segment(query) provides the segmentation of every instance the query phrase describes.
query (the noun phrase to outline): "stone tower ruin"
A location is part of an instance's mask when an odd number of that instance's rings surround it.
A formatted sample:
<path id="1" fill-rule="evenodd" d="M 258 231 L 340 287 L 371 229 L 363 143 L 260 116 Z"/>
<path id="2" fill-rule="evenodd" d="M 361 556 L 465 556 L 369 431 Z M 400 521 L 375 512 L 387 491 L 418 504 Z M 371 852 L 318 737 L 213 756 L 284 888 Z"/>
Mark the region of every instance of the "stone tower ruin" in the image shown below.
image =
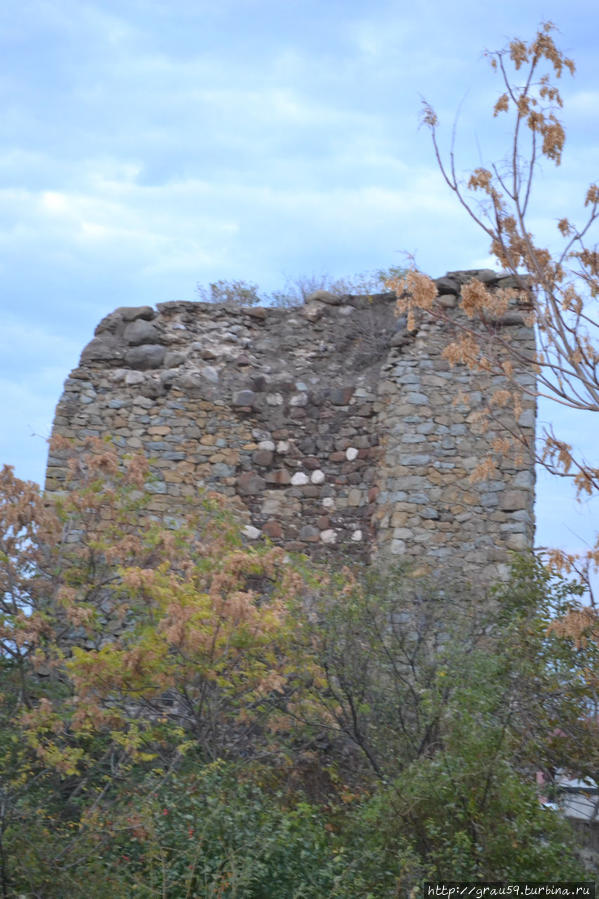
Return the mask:
<path id="1" fill-rule="evenodd" d="M 449 364 L 442 355 L 460 323 L 458 299 L 462 284 L 475 275 L 490 285 L 510 286 L 508 277 L 486 272 L 453 272 L 438 280 L 439 301 L 448 314 L 445 323 L 424 315 L 413 333 L 395 315 L 395 294 L 338 297 L 319 291 L 302 307 L 288 309 L 173 302 L 117 309 L 100 322 L 77 367 L 66 380 L 52 431 L 80 446 L 87 437 L 110 435 L 122 455 L 143 451 L 150 458 L 153 475 L 151 510 L 161 516 L 190 507 L 207 487 L 227 495 L 239 513 L 247 540 L 267 539 L 316 557 L 347 556 L 359 561 L 405 561 L 418 571 L 459 574 L 482 584 L 503 576 L 510 550 L 525 550 L 533 544 L 534 465 L 530 457 L 504 464 L 492 479 L 472 484 L 470 476 L 502 429 L 492 422 L 484 434 L 476 424 L 492 392 L 502 385 L 503 379 Z M 529 357 L 534 345 L 534 334 L 516 308 L 494 325 Z M 50 495 L 63 489 L 67 473 L 65 455 L 51 450 L 45 488 Z M 535 400 L 524 391 L 519 425 L 534 438 Z M 523 388 L 535 386 L 533 371 L 521 371 L 517 378 Z"/>

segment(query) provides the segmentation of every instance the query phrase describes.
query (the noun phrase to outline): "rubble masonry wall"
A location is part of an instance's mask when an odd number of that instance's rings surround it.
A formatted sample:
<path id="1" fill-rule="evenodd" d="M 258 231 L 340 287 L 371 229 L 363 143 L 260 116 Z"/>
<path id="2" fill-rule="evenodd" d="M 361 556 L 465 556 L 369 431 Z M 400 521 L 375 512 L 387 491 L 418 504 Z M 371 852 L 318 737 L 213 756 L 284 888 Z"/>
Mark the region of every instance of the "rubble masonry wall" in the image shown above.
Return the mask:
<path id="1" fill-rule="evenodd" d="M 151 508 L 158 515 L 170 515 L 195 503 L 207 487 L 227 495 L 239 511 L 248 540 L 268 539 L 318 558 L 350 556 L 354 561 L 408 561 L 417 570 L 458 574 L 481 583 L 503 576 L 510 550 L 527 550 L 533 543 L 534 466 L 529 456 L 505 463 L 492 479 L 472 484 L 470 476 L 502 429 L 488 417 L 488 398 L 503 380 L 448 363 L 442 353 L 461 323 L 458 298 L 462 284 L 475 274 L 491 284 L 509 286 L 508 279 L 489 272 L 456 272 L 436 281 L 447 322 L 423 315 L 414 333 L 394 313 L 395 295 L 333 297 L 322 292 L 298 309 L 238 308 L 190 302 L 170 302 L 151 307 L 121 308 L 105 317 L 67 380 L 56 413 L 53 432 L 80 445 L 86 437 L 110 435 L 122 454 L 142 451 L 150 458 L 153 474 Z M 519 312 L 512 311 L 496 324 L 498 333 L 530 355 L 534 338 Z M 48 461 L 46 489 L 50 495 L 65 486 L 66 455 L 52 450 Z M 523 394 L 520 426 L 533 437 L 535 420 L 534 399 Z M 535 385 L 531 370 L 517 375 L 523 388 Z M 488 427 L 485 434 L 480 425 L 480 412 Z"/>

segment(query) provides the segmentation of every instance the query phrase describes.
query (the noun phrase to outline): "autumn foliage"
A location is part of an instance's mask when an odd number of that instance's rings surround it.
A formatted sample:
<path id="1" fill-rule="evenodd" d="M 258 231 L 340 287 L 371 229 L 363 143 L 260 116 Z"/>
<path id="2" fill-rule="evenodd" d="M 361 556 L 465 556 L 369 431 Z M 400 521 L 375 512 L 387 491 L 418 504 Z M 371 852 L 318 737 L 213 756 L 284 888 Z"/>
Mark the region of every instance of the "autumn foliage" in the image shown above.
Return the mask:
<path id="1" fill-rule="evenodd" d="M 597 693 L 595 619 L 582 621 L 576 588 L 553 582 L 542 567 L 524 564 L 494 597 L 435 589 L 398 571 L 389 575 L 319 568 L 269 545 L 248 548 L 222 498 L 206 495 L 200 513 L 164 523 L 148 514 L 150 473 L 143 457 L 120 460 L 109 443 L 94 441 L 71 462 L 72 481 L 52 506 L 34 485 L 18 480 L 8 467 L 0 475 L 0 604 L 2 635 L 0 662 L 0 892 L 3 896 L 128 895 L 202 896 L 405 895 L 425 876 L 441 876 L 450 862 L 464 878 L 580 874 L 565 823 L 539 805 L 531 773 L 540 766 L 548 778 L 565 765 L 585 776 L 597 775 L 596 732 L 587 712 Z"/>
<path id="2" fill-rule="evenodd" d="M 446 351 L 452 364 L 463 364 L 476 371 L 500 373 L 507 381 L 505 395 L 490 397 L 489 416 L 494 417 L 498 407 L 510 406 L 517 415 L 518 400 L 524 390 L 584 413 L 599 412 L 599 318 L 596 311 L 599 292 L 599 254 L 592 238 L 599 214 L 599 186 L 592 182 L 581 200 L 586 208 L 586 218 L 578 222 L 563 214 L 556 223 L 557 252 L 538 244 L 527 225 L 543 158 L 559 167 L 567 137 L 559 116 L 563 103 L 558 84 L 564 74 L 574 75 L 575 64 L 560 51 L 554 40 L 555 26 L 545 22 L 530 43 L 515 38 L 506 49 L 486 54 L 502 82 L 501 93 L 493 109 L 493 116 L 510 117 L 511 142 L 502 161 L 474 169 L 463 181 L 459 176 L 453 145 L 446 162 L 438 141 L 438 119 L 431 105 L 424 103 L 423 122 L 430 129 L 436 159 L 443 178 L 469 216 L 488 235 L 491 252 L 503 270 L 513 276 L 513 287 L 508 290 L 491 290 L 475 279 L 463 288 L 461 306 L 463 317 L 457 325 L 457 336 Z M 595 495 L 599 489 L 599 468 L 576 451 L 571 443 L 548 427 L 539 446 L 529 446 L 523 433 L 510 425 L 506 444 L 495 451 L 500 454 L 520 439 L 551 473 L 571 479 L 580 496 Z M 407 278 L 393 280 L 400 308 L 413 318 L 417 310 L 444 320 L 448 312 L 436 302 L 435 287 L 426 276 L 414 270 Z M 519 311 L 523 321 L 535 328 L 537 347 L 533 355 L 524 354 L 509 340 L 509 330 L 501 327 L 502 315 Z M 599 545 L 593 546 L 582 560 L 555 549 L 551 560 L 566 571 L 599 568 Z M 536 372 L 536 385 L 524 385 L 518 375 L 524 370 Z"/>
<path id="3" fill-rule="evenodd" d="M 291 673 L 288 669 L 289 624 L 283 596 L 289 603 L 294 587 L 281 549 L 248 550 L 241 545 L 238 530 L 219 497 L 207 495 L 201 512 L 168 526 L 151 518 L 145 510 L 148 467 L 142 457 L 132 457 L 122 468 L 115 452 L 107 443 L 92 441 L 85 456 L 72 457 L 72 482 L 54 505 L 46 504 L 35 484 L 20 482 L 6 466 L 0 476 L 0 603 L 1 653 L 4 680 L 1 707 L 8 749 L 3 776 L 2 829 L 7 829 L 32 783 L 57 782 L 65 808 L 85 798 L 80 824 L 135 766 L 165 772 L 175 769 L 190 749 L 205 760 L 237 757 L 251 747 L 256 733 L 266 729 L 277 698 Z"/>

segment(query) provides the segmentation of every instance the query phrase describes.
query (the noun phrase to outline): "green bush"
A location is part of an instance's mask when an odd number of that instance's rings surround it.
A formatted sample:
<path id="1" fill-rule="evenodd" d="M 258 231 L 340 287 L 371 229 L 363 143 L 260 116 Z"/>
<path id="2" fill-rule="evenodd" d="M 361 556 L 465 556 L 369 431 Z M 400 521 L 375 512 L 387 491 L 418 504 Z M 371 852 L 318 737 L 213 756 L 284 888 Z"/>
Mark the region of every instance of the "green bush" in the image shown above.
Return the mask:
<path id="1" fill-rule="evenodd" d="M 300 799 L 285 800 L 281 793 L 273 794 L 251 778 L 249 770 L 217 763 L 195 771 L 192 766 L 161 781 L 153 775 L 136 785 L 129 784 L 117 803 L 110 803 L 85 816 L 75 837 L 64 824 L 55 834 L 46 825 L 28 830 L 27 838 L 13 848 L 24 853 L 16 893 L 22 890 L 51 899 L 66 896 L 93 895 L 95 899 L 111 899 L 115 896 L 167 896 L 171 899 L 187 897 L 239 897 L 270 899 L 335 895 L 335 884 L 339 874 L 339 849 L 335 836 L 328 830 L 325 812 Z M 69 840 L 72 848 L 67 858 L 59 850 L 62 841 Z M 61 859 L 58 866 L 50 864 L 53 852 Z M 45 845 L 44 859 L 37 851 Z M 38 848 L 27 852 L 27 843 Z"/>

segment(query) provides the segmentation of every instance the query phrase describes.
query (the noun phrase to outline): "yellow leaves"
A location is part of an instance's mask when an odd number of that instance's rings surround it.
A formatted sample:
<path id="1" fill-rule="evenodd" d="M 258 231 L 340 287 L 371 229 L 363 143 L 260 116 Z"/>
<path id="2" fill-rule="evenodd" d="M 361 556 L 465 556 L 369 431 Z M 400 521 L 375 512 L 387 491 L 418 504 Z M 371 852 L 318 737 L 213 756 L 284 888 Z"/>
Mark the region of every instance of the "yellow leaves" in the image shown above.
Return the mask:
<path id="1" fill-rule="evenodd" d="M 585 495 L 592 496 L 595 491 L 595 486 L 599 480 L 599 469 L 584 467 L 574 476 L 574 484 L 576 488 L 578 496 Z"/>
<path id="2" fill-rule="evenodd" d="M 93 606 L 80 603 L 71 603 L 66 609 L 67 616 L 69 623 L 75 627 L 87 627 L 94 622 L 96 615 Z"/>
<path id="3" fill-rule="evenodd" d="M 122 575 L 123 586 L 134 593 L 151 590 L 156 583 L 157 577 L 157 572 L 153 569 L 143 569 L 132 567 L 123 570 Z"/>
<path id="4" fill-rule="evenodd" d="M 463 286 L 461 306 L 468 317 L 471 318 L 481 314 L 492 302 L 492 295 L 481 282 L 476 279 L 473 279 Z"/>
<path id="5" fill-rule="evenodd" d="M 466 332 L 445 348 L 442 354 L 443 358 L 447 359 L 452 365 L 459 364 L 463 364 L 472 369 L 476 368 L 478 364 L 480 356 L 480 346 L 474 335 L 470 332 Z"/>
<path id="6" fill-rule="evenodd" d="M 518 112 L 520 116 L 524 118 L 530 113 L 531 99 L 527 94 L 522 94 L 518 97 L 517 104 Z"/>
<path id="7" fill-rule="evenodd" d="M 599 204 L 599 185 L 594 183 L 589 186 L 586 196 L 585 201 L 585 206 L 591 205 L 594 206 Z"/>
<path id="8" fill-rule="evenodd" d="M 149 762 L 153 761 L 159 757 L 156 753 L 147 752 L 143 751 L 139 751 L 137 754 L 138 759 L 143 762 Z"/>
<path id="9" fill-rule="evenodd" d="M 529 54 L 526 44 L 521 40 L 518 39 L 511 42 L 509 48 L 509 54 L 517 70 L 521 67 L 523 63 L 528 62 Z"/>
<path id="10" fill-rule="evenodd" d="M 553 633 L 557 636 L 572 640 L 579 649 L 584 648 L 592 641 L 596 643 L 599 637 L 599 620 L 595 610 L 587 606 L 578 606 L 551 623 L 548 629 L 548 633 Z"/>
<path id="11" fill-rule="evenodd" d="M 262 679 L 258 685 L 258 693 L 262 695 L 273 692 L 283 693 L 286 685 L 286 678 L 276 671 L 271 671 Z"/>
<path id="12" fill-rule="evenodd" d="M 541 456 L 542 461 L 550 464 L 559 466 L 565 474 L 568 474 L 573 464 L 572 446 L 549 435 L 545 441 Z"/>
<path id="13" fill-rule="evenodd" d="M 209 553 L 196 564 L 181 570 L 176 556 L 152 569 L 128 567 L 121 572 L 120 600 L 135 608 L 135 617 L 120 638 L 96 650 L 75 650 L 67 666 L 77 695 L 84 708 L 77 711 L 77 725 L 89 727 L 93 721 L 100 727 L 105 725 L 99 710 L 115 705 L 126 709 L 128 698 L 157 704 L 166 691 L 175 696 L 185 696 L 190 715 L 196 704 L 206 702 L 208 684 L 212 701 L 251 701 L 272 692 L 281 692 L 286 681 L 282 666 L 289 637 L 283 604 L 277 596 L 262 596 L 247 588 L 248 577 L 274 575 L 285 557 L 278 548 L 262 553 L 234 548 L 222 553 Z M 143 595 L 143 605 L 135 607 L 131 597 Z"/>
<path id="14" fill-rule="evenodd" d="M 114 742 L 125 750 L 127 754 L 133 758 L 138 757 L 144 744 L 145 738 L 142 727 L 136 722 L 130 722 L 128 728 L 123 731 L 114 733 L 113 738 Z"/>
<path id="15" fill-rule="evenodd" d="M 493 114 L 495 118 L 500 112 L 507 112 L 509 108 L 509 99 L 507 93 L 503 93 L 499 98 L 494 106 L 494 110 Z"/>
<path id="16" fill-rule="evenodd" d="M 549 85 L 549 79 L 547 74 L 540 79 L 541 86 L 539 90 L 539 97 L 544 100 L 548 101 L 550 103 L 554 103 L 560 107 L 563 107 L 563 102 L 560 94 L 557 88 Z"/>
<path id="17" fill-rule="evenodd" d="M 64 776 L 72 776 L 78 773 L 79 764 L 85 752 L 81 747 L 70 745 L 64 741 L 65 725 L 58 708 L 46 697 L 42 697 L 36 706 L 20 715 L 17 722 L 26 742 L 38 758 L 45 765 L 51 767 Z"/>
<path id="18" fill-rule="evenodd" d="M 589 288 L 592 295 L 597 296 L 599 285 L 599 252 L 596 250 L 585 249 L 573 255 L 582 263 L 585 270 L 584 279 Z M 582 309 L 582 300 L 580 306 Z"/>
<path id="19" fill-rule="evenodd" d="M 119 471 L 119 459 L 115 451 L 109 452 L 105 450 L 97 454 L 93 459 L 94 467 L 97 472 L 101 472 L 103 475 L 115 477 Z"/>
<path id="20" fill-rule="evenodd" d="M 139 536 L 134 534 L 125 534 L 120 540 L 112 545 L 106 546 L 104 553 L 105 557 L 109 563 L 118 563 L 125 559 L 139 557 L 143 551 L 143 543 Z"/>
<path id="21" fill-rule="evenodd" d="M 566 312 L 574 312 L 574 314 L 578 315 L 582 312 L 583 306 L 583 301 L 572 285 L 568 285 L 562 293 L 561 303 L 562 309 Z"/>
<path id="22" fill-rule="evenodd" d="M 541 26 L 534 41 L 530 45 L 529 51 L 533 56 L 533 60 L 535 64 L 542 57 L 552 64 L 556 77 L 560 78 L 564 67 L 568 69 L 573 76 L 575 69 L 573 61 L 563 55 L 556 46 L 551 36 L 551 32 L 556 30 L 556 26 L 550 21 L 545 21 Z"/>
<path id="23" fill-rule="evenodd" d="M 490 191 L 492 183 L 492 173 L 487 169 L 480 167 L 475 169 L 468 181 L 468 187 L 472 190 L 482 190 L 488 193 Z"/>
<path id="24" fill-rule="evenodd" d="M 80 763 L 84 755 L 84 750 L 80 747 L 66 747 L 51 743 L 46 746 L 38 746 L 37 753 L 44 763 L 57 771 L 65 777 L 72 777 L 79 773 Z"/>
<path id="25" fill-rule="evenodd" d="M 549 115 L 539 127 L 543 137 L 542 150 L 543 154 L 549 159 L 553 160 L 558 166 L 561 162 L 561 156 L 565 142 L 565 132 L 561 123 L 557 120 L 555 116 Z"/>
<path id="26" fill-rule="evenodd" d="M 530 45 L 519 39 L 513 40 L 507 49 L 491 54 L 491 63 L 494 68 L 501 64 L 502 72 L 508 84 L 508 91 L 501 95 L 494 106 L 493 115 L 508 111 L 511 94 L 516 106 L 518 119 L 525 119 L 529 129 L 542 136 L 541 153 L 556 163 L 560 164 L 565 138 L 564 129 L 551 110 L 564 105 L 557 87 L 551 84 L 548 73 L 532 78 L 543 59 L 548 63 L 556 78 L 560 78 L 564 67 L 573 74 L 575 70 L 573 61 L 565 57 L 557 48 L 551 36 L 554 27 L 552 23 L 544 23 Z M 530 75 L 523 88 L 510 80 L 505 65 L 507 55 L 518 72 L 526 64 Z M 474 189 L 483 189 L 492 197 L 496 206 L 498 197 L 492 190 L 490 181 L 483 176 L 482 182 L 476 179 L 469 185 Z M 510 268 L 516 264 L 513 260 Z"/>
<path id="27" fill-rule="evenodd" d="M 531 131 L 541 131 L 545 120 L 541 112 L 532 110 L 528 116 L 527 120 L 527 124 Z"/>
<path id="28" fill-rule="evenodd" d="M 17 481 L 7 468 L 0 475 L 0 487 L 10 499 L 0 509 L 0 532 L 0 597 L 12 574 L 5 567 L 20 538 L 8 546 L 7 537 L 22 528 L 23 544 L 17 563 L 30 571 L 37 563 L 35 538 L 45 520 L 44 540 L 57 554 L 51 557 L 52 578 L 36 580 L 26 577 L 27 613 L 0 618 L 0 637 L 26 649 L 27 676 L 33 687 L 26 712 L 21 714 L 24 702 L 5 698 L 2 710 L 13 716 L 20 749 L 30 766 L 22 775 L 25 783 L 42 767 L 51 767 L 62 776 L 83 776 L 105 751 L 117 767 L 136 759 L 154 767 L 163 754 L 193 745 L 212 751 L 209 740 L 223 740 L 225 731 L 235 731 L 235 739 L 258 720 L 265 729 L 275 699 L 303 677 L 317 678 L 318 672 L 308 648 L 294 646 L 293 625 L 286 606 L 306 589 L 307 577 L 280 548 L 243 550 L 236 525 L 223 497 L 206 503 L 203 510 L 176 530 L 169 530 L 143 516 L 142 482 L 148 469 L 141 459 L 130 460 L 127 470 L 117 467 L 111 446 L 94 444 L 92 459 L 74 461 L 72 490 L 62 498 L 58 516 L 45 510 L 38 491 Z M 56 690 L 56 702 L 35 698 L 46 690 Z M 64 644 L 58 644 L 48 625 L 58 624 Z M 36 608 L 33 587 L 39 590 L 41 612 Z"/>
<path id="29" fill-rule="evenodd" d="M 108 708 L 102 705 L 95 696 L 84 698 L 76 697 L 73 703 L 73 712 L 69 723 L 72 733 L 81 736 L 90 736 L 96 734 L 122 730 L 126 725 L 126 720 L 124 715 L 114 708 Z"/>
<path id="30" fill-rule="evenodd" d="M 438 118 L 431 105 L 424 100 L 422 104 L 421 123 L 433 129 L 438 125 Z"/>
<path id="31" fill-rule="evenodd" d="M 38 730 L 50 730 L 57 732 L 63 727 L 56 714 L 53 704 L 47 697 L 42 697 L 36 707 L 29 711 L 24 712 L 21 716 L 21 722 L 27 726 L 35 727 Z"/>
<path id="32" fill-rule="evenodd" d="M 433 281 L 427 276 L 417 271 L 411 270 L 403 278 L 391 279 L 386 284 L 397 293 L 396 315 L 407 313 L 407 330 L 414 330 L 416 326 L 416 310 L 431 310 L 437 295 L 437 288 Z"/>
<path id="33" fill-rule="evenodd" d="M 128 460 L 126 470 L 126 482 L 140 489 L 144 488 L 149 476 L 149 468 L 148 461 L 143 454 L 136 454 Z"/>
<path id="34" fill-rule="evenodd" d="M 258 623 L 259 611 L 255 604 L 255 596 L 250 592 L 237 590 L 231 593 L 222 604 L 220 613 L 221 617 L 225 617 L 234 627 L 238 627 L 248 624 Z"/>

